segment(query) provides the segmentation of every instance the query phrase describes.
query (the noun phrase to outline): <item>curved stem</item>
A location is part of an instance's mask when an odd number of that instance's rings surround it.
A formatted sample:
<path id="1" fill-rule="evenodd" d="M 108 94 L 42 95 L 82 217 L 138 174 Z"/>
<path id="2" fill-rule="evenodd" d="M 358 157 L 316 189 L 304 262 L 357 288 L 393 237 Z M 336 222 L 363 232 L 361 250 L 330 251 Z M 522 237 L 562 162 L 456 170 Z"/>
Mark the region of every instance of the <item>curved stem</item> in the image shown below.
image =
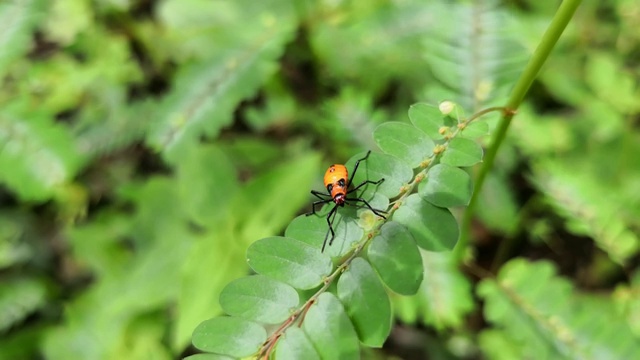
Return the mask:
<path id="1" fill-rule="evenodd" d="M 482 186 L 495 160 L 499 148 L 504 140 L 511 121 L 517 110 L 538 73 L 550 54 L 562 33 L 580 4 L 582 0 L 564 0 L 561 5 L 544 35 L 539 45 L 516 84 L 506 105 L 507 110 L 498 125 L 475 182 L 472 197 L 469 204 L 464 213 L 462 220 L 460 238 L 454 250 L 454 256 L 457 262 L 462 261 L 469 242 L 472 216 L 479 197 Z"/>

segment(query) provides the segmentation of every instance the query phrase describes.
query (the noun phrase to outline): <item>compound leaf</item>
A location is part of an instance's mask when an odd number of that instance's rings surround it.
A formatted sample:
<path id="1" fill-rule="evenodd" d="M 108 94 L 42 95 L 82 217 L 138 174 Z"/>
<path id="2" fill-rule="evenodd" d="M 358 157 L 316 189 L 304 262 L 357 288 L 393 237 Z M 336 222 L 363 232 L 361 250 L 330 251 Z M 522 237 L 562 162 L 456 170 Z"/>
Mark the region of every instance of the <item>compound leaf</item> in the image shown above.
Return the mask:
<path id="1" fill-rule="evenodd" d="M 445 121 L 446 115 L 442 114 L 438 107 L 425 103 L 418 103 L 410 106 L 408 113 L 410 120 L 414 126 L 421 130 L 431 138 L 437 140 L 443 138 L 443 134 L 439 132 L 441 127 L 445 126 Z"/>
<path id="2" fill-rule="evenodd" d="M 355 175 L 350 173 L 349 176 L 353 176 L 352 184 L 356 186 L 367 180 L 373 181 L 377 181 L 383 178 L 385 179 L 381 184 L 377 185 L 370 184 L 363 187 L 363 191 L 370 191 L 375 189 L 376 193 L 384 195 L 389 198 L 393 198 L 399 194 L 402 186 L 409 182 L 413 175 L 411 167 L 401 160 L 393 156 L 379 153 L 371 153 L 367 159 L 360 162 L 359 167 Z M 356 161 L 364 157 L 367 153 L 360 153 L 349 160 L 346 164 L 348 169 L 353 169 Z"/>
<path id="3" fill-rule="evenodd" d="M 299 328 L 294 326 L 289 328 L 278 342 L 276 350 L 277 360 L 296 360 L 301 359 L 316 360 L 320 360 L 320 358 L 312 343 L 305 333 Z"/>

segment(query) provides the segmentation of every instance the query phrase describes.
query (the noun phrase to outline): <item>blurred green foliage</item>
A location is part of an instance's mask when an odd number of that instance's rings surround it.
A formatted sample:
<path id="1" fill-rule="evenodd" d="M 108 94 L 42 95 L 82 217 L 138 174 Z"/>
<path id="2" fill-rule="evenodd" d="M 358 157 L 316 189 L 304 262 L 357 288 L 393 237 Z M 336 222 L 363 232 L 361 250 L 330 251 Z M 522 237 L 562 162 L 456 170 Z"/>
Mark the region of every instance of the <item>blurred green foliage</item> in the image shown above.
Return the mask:
<path id="1" fill-rule="evenodd" d="M 172 359 L 193 353 L 190 334 L 202 321 L 222 313 L 219 296 L 226 284 L 249 273 L 245 252 L 255 240 L 280 234 L 310 203 L 309 189 L 322 189 L 321 178 L 327 164 L 342 162 L 361 150 L 376 148 L 374 128 L 390 120 L 409 123 L 410 104 L 453 100 L 470 113 L 502 103 L 559 4 L 551 1 L 424 1 L 356 0 L 352 1 L 66 0 L 6 0 L 0 4 L 0 359 Z M 640 271 L 638 267 L 640 220 L 640 93 L 638 68 L 640 4 L 632 0 L 599 1 L 585 0 L 514 120 L 507 141 L 484 188 L 463 272 L 446 253 L 421 252 L 425 275 L 416 296 L 391 295 L 395 318 L 406 328 L 433 329 L 412 338 L 392 331 L 383 351 L 362 351 L 363 356 L 382 359 L 390 353 L 407 359 L 434 356 L 504 359 L 546 354 L 555 358 L 620 358 L 638 351 L 640 332 Z M 348 317 L 333 307 L 340 299 L 328 293 L 308 312 L 304 330 L 289 335 L 313 345 Z M 283 352 L 295 353 L 294 340 L 284 339 Z M 331 316 L 325 327 L 319 325 L 324 313 Z M 488 132 L 480 124 L 475 138 Z M 488 117 L 489 130 L 497 119 Z"/>

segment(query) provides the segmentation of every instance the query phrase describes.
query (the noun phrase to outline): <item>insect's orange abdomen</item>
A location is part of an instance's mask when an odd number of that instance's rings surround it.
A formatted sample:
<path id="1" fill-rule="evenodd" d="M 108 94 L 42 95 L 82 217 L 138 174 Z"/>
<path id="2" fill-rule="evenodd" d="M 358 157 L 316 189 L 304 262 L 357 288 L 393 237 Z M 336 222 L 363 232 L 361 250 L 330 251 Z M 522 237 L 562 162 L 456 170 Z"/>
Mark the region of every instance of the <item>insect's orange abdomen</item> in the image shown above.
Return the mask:
<path id="1" fill-rule="evenodd" d="M 340 204 L 344 203 L 344 199 L 346 195 L 347 190 L 348 178 L 348 173 L 347 169 L 344 165 L 338 164 L 334 164 L 329 167 L 325 174 L 324 179 L 324 184 L 334 200 L 335 204 Z"/>

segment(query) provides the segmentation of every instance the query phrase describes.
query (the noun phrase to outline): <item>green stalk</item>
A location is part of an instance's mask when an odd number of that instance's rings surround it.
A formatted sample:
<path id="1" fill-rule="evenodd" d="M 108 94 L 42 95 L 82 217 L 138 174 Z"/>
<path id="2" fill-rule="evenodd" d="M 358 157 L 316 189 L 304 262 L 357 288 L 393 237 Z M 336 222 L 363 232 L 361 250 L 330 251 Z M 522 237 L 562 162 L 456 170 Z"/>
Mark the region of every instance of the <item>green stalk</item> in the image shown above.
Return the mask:
<path id="1" fill-rule="evenodd" d="M 462 261 L 467 247 L 469 243 L 471 224 L 475 207 L 483 184 L 495 160 L 498 150 L 503 142 L 512 119 L 541 68 L 549 56 L 555 45 L 580 4 L 582 0 L 566 0 L 563 1 L 530 60 L 515 86 L 507 103 L 505 111 L 493 136 L 491 144 L 487 151 L 475 182 L 474 189 L 470 202 L 463 215 L 460 238 L 454 250 L 454 256 L 458 262 Z"/>

